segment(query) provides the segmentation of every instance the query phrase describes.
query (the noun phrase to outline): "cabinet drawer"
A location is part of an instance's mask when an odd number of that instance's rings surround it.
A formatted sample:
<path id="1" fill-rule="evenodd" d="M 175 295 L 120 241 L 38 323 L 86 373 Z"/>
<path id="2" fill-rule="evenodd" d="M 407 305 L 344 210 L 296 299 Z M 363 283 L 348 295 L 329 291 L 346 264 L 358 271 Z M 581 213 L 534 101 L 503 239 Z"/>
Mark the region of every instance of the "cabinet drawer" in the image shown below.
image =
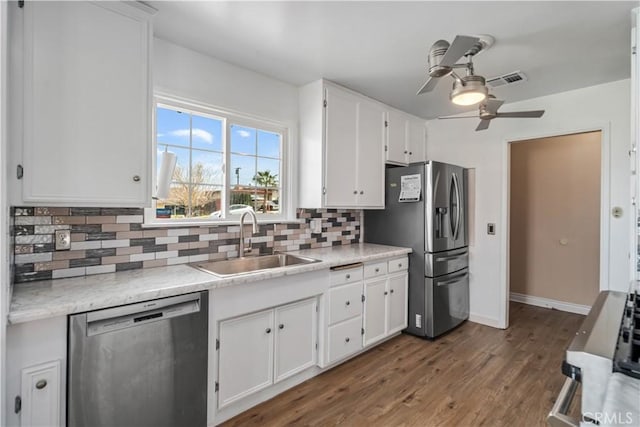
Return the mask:
<path id="1" fill-rule="evenodd" d="M 387 262 L 379 262 L 381 263 L 369 264 L 364 266 L 364 277 L 369 278 L 381 276 L 387 274 Z"/>
<path id="2" fill-rule="evenodd" d="M 361 281 L 363 277 L 363 272 L 362 265 L 354 268 L 342 269 L 335 270 L 331 272 L 331 286 L 333 286 Z"/>
<path id="3" fill-rule="evenodd" d="M 328 362 L 332 363 L 347 356 L 356 352 L 362 348 L 362 340 L 361 336 L 362 318 L 360 316 L 355 318 L 330 327 L 328 330 Z"/>
<path id="4" fill-rule="evenodd" d="M 333 324 L 350 318 L 355 316 L 359 316 L 362 312 L 362 283 L 353 283 L 329 289 L 329 304 L 330 308 L 329 319 L 329 324 Z"/>
<path id="5" fill-rule="evenodd" d="M 400 258 L 388 261 L 388 272 L 391 273 L 399 271 L 403 271 L 408 269 L 408 257 L 402 257 L 404 258 Z"/>

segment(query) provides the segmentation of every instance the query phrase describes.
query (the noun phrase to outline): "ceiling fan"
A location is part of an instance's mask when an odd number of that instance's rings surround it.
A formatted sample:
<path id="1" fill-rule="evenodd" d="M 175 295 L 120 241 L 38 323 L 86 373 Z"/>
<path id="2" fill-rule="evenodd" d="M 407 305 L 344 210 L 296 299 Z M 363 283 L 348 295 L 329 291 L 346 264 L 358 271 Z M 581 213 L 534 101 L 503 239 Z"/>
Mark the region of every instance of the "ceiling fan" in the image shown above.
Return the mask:
<path id="1" fill-rule="evenodd" d="M 457 35 L 451 44 L 445 40 L 438 40 L 431 46 L 428 57 L 429 69 L 429 77 L 417 93 L 419 95 L 433 90 L 441 77 L 450 76 L 454 78 L 453 88 L 450 94 L 450 98 L 453 103 L 460 105 L 473 105 L 486 99 L 488 92 L 485 83 L 485 78 L 474 74 L 472 58 L 479 53 L 489 48 L 494 42 L 493 37 L 487 35 L 471 36 Z M 467 71 L 465 76 L 460 76 L 453 70 L 457 68 L 463 68 Z M 467 58 L 465 63 L 455 63 L 462 57 Z"/>
<path id="2" fill-rule="evenodd" d="M 439 119 L 451 119 L 474 118 L 479 118 L 480 122 L 476 128 L 476 131 L 484 130 L 488 128 L 491 121 L 496 118 L 540 118 L 544 114 L 545 110 L 538 110 L 511 112 L 499 113 L 498 110 L 505 101 L 496 99 L 493 95 L 488 95 L 488 99 L 479 105 L 479 114 L 471 116 L 451 116 L 439 117 Z"/>

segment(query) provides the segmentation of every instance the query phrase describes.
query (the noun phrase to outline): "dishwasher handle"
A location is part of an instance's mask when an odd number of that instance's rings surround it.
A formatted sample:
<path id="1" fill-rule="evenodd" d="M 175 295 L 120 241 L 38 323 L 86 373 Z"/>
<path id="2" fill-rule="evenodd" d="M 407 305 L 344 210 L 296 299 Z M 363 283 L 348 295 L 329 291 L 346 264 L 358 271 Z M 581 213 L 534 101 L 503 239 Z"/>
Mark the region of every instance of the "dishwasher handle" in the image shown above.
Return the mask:
<path id="1" fill-rule="evenodd" d="M 200 301 L 201 295 L 197 293 L 134 304 L 87 313 L 86 326 L 87 336 L 91 336 L 143 325 L 149 323 L 196 313 L 200 311 Z"/>

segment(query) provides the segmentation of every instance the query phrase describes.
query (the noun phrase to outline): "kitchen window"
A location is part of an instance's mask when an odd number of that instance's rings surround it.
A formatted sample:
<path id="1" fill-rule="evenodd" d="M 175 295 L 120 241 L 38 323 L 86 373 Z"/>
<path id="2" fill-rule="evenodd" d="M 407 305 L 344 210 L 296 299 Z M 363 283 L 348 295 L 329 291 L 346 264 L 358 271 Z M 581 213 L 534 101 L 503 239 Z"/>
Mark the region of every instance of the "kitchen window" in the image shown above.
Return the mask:
<path id="1" fill-rule="evenodd" d="M 285 177 L 285 153 L 287 129 L 272 123 L 196 105 L 186 105 L 161 98 L 156 104 L 155 118 L 156 180 L 158 180 L 165 150 L 176 155 L 176 165 L 170 178 L 168 196 L 156 199 L 150 223 L 177 223 L 212 222 L 228 220 L 237 221 L 243 212 L 252 211 L 263 220 L 287 220 Z"/>

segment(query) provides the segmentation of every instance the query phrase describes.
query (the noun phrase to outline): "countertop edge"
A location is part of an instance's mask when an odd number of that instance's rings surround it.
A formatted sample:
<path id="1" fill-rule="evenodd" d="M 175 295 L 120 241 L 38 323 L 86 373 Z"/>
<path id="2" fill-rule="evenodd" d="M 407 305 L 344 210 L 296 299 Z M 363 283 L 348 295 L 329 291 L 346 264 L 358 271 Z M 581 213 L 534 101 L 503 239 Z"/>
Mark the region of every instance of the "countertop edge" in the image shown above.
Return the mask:
<path id="1" fill-rule="evenodd" d="M 86 296 L 87 301 L 74 301 L 65 296 L 51 295 L 49 301 L 22 308 L 13 308 L 16 298 L 25 300 L 36 296 L 39 292 L 46 292 L 46 287 L 52 284 L 59 284 L 61 288 L 66 287 L 69 293 L 87 286 L 87 283 L 95 280 L 100 276 L 108 277 L 110 281 L 116 281 L 118 273 L 124 282 L 144 274 L 139 270 L 66 279 L 61 279 L 28 283 L 30 290 L 20 291 L 20 284 L 15 286 L 7 319 L 9 325 L 12 325 L 123 305 L 154 299 L 239 285 L 264 280 L 322 270 L 342 265 L 361 262 L 365 263 L 382 259 L 406 255 L 413 251 L 409 248 L 368 244 L 358 244 L 330 248 L 310 249 L 286 252 L 294 254 L 302 254 L 319 260 L 320 262 L 291 267 L 221 278 L 205 272 L 193 273 L 196 278 L 187 283 L 173 286 L 162 284 L 146 289 L 140 289 L 132 286 L 130 291 L 114 295 L 109 295 L 109 299 L 101 298 L 100 293 L 108 293 L 108 283 L 101 285 L 104 289 L 97 290 L 94 300 Z M 193 268 L 184 264 L 158 268 L 164 271 L 181 272 L 186 267 Z M 164 279 L 159 274 L 157 278 L 152 272 L 147 280 L 155 283 Z M 368 253 L 353 254 L 356 251 L 368 251 Z M 41 282 L 43 291 L 36 288 Z M 109 280 L 97 279 L 105 282 Z"/>

